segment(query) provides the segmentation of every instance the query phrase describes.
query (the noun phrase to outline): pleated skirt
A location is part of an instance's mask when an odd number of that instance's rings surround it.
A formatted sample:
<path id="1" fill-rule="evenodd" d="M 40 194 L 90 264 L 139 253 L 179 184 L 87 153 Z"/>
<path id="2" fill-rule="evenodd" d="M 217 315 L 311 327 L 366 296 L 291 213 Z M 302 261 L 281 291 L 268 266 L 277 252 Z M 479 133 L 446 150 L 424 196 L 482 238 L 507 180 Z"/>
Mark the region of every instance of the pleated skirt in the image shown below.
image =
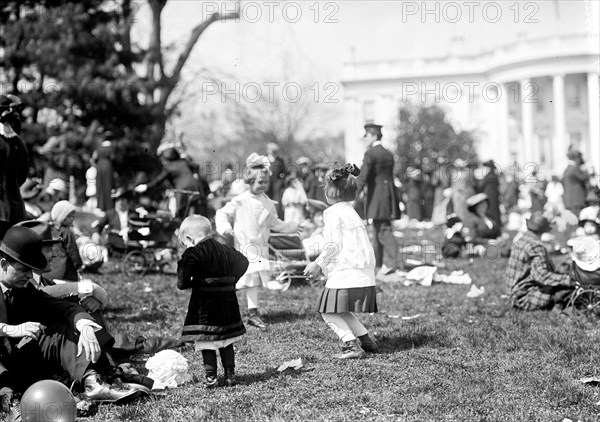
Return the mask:
<path id="1" fill-rule="evenodd" d="M 366 313 L 372 313 L 377 312 L 376 293 L 376 286 L 344 289 L 335 289 L 325 288 L 321 295 L 318 307 L 318 312 L 323 313 L 341 313 L 345 312 Z"/>

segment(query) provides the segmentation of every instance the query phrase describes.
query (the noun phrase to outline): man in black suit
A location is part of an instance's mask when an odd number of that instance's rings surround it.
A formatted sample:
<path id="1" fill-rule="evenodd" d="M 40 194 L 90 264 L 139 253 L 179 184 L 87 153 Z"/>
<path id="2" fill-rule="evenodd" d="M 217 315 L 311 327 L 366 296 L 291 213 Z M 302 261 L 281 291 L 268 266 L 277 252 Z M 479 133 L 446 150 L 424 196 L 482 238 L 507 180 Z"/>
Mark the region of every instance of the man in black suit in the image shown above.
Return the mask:
<path id="1" fill-rule="evenodd" d="M 42 252 L 42 238 L 28 227 L 14 226 L 8 230 L 0 247 L 0 288 L 3 293 L 0 297 L 0 387 L 24 391 L 32 384 L 42 379 L 50 378 L 55 371 L 67 371 L 73 381 L 82 382 L 85 398 L 98 402 L 126 403 L 140 396 L 142 392 L 129 388 L 115 388 L 101 381 L 98 372 L 108 371 L 109 363 L 96 334 L 101 328 L 81 306 L 46 294 L 29 283 L 33 270 L 40 271 L 48 264 Z"/>
<path id="2" fill-rule="evenodd" d="M 399 202 L 394 183 L 394 158 L 392 153 L 382 146 L 381 140 L 382 136 L 381 130 L 382 126 L 373 124 L 366 124 L 364 137 L 369 146 L 364 156 L 361 173 L 357 181 L 359 194 L 366 186 L 365 218 L 372 221 L 374 232 L 373 244 L 377 267 L 382 268 L 384 263 L 384 251 L 390 261 L 388 267 L 391 271 L 398 266 L 398 246 L 393 235 L 391 221 L 400 218 Z"/>

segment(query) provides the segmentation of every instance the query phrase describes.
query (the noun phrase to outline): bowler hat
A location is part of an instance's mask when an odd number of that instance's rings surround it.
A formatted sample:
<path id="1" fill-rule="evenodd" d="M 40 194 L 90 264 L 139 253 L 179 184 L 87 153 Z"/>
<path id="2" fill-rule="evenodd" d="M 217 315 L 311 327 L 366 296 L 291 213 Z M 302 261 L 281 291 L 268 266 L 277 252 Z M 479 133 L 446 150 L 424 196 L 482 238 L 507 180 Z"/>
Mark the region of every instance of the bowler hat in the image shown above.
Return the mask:
<path id="1" fill-rule="evenodd" d="M 17 223 L 16 226 L 26 227 L 30 229 L 39 235 L 42 239 L 42 245 L 51 245 L 62 242 L 63 239 L 60 237 L 54 238 L 52 235 L 51 226 L 47 223 L 42 221 L 36 220 L 28 220 Z"/>
<path id="2" fill-rule="evenodd" d="M 551 222 L 539 211 L 535 211 L 530 217 L 530 218 L 526 220 L 526 225 L 529 230 L 535 233 L 543 233 L 547 232 L 551 230 Z"/>
<path id="3" fill-rule="evenodd" d="M 20 226 L 12 226 L 6 233 L 0 246 L 0 252 L 20 263 L 35 270 L 42 271 L 47 265 L 47 261 L 41 250 L 43 245 L 41 237 L 35 232 L 29 228 Z"/>

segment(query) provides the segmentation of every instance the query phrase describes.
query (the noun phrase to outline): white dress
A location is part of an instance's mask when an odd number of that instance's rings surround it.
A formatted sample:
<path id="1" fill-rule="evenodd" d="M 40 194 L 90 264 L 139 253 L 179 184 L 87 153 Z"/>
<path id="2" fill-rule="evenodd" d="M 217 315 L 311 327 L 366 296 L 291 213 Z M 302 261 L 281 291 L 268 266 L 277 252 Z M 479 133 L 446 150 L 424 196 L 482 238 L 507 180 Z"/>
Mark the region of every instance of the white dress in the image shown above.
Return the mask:
<path id="1" fill-rule="evenodd" d="M 268 242 L 271 231 L 282 232 L 294 232 L 298 226 L 294 223 L 286 223 L 279 219 L 273 202 L 266 194 L 254 195 L 248 190 L 237 196 L 216 212 L 215 220 L 216 230 L 221 235 L 229 230 L 233 230 L 235 239 L 235 246 L 249 261 L 248 270 L 240 279 L 236 285 L 237 289 L 260 286 L 265 286 L 271 277 L 270 271 L 271 267 L 269 259 L 269 246 Z"/>
<path id="2" fill-rule="evenodd" d="M 333 289 L 345 289 L 375 286 L 375 258 L 373 249 L 363 222 L 349 202 L 338 202 L 324 211 L 324 228 L 323 233 L 324 241 L 323 250 L 315 262 L 321 267 L 327 278 L 326 288 Z"/>

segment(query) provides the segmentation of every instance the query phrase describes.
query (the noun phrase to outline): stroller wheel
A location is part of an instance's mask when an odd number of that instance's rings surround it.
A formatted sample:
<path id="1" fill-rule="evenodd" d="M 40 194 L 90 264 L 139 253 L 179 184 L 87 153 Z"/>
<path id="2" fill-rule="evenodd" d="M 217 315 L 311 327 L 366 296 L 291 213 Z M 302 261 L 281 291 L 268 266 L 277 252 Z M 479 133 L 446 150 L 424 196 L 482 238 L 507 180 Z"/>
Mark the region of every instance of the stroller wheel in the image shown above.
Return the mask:
<path id="1" fill-rule="evenodd" d="M 122 271 L 125 277 L 142 276 L 144 275 L 147 268 L 147 263 L 145 258 L 142 252 L 138 251 L 132 251 L 127 254 L 123 260 Z"/>

